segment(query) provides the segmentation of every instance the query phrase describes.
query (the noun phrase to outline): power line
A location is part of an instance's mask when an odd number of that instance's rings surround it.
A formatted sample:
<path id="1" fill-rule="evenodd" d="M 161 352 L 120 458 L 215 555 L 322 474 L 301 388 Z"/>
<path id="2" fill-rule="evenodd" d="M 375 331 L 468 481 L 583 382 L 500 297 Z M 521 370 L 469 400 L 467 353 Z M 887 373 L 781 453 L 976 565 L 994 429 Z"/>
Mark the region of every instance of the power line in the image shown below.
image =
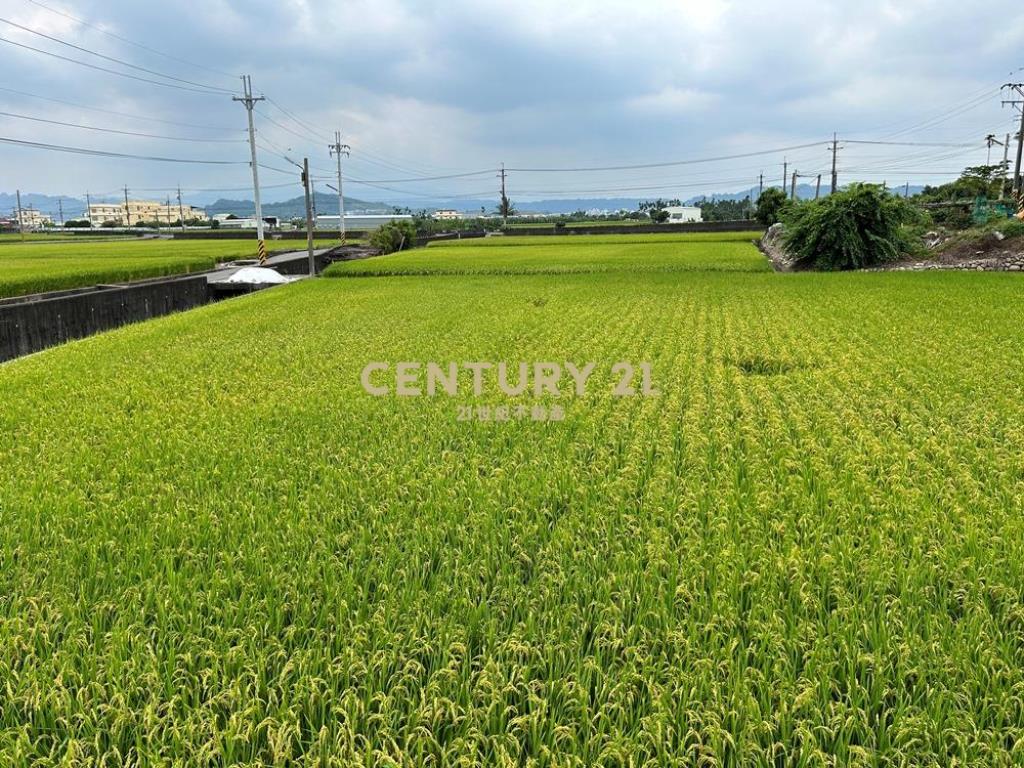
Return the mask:
<path id="1" fill-rule="evenodd" d="M 428 176 L 412 178 L 387 179 L 373 180 L 374 183 L 383 184 L 414 183 L 428 181 L 459 179 L 465 179 L 488 175 L 495 173 L 496 169 L 489 169 L 487 170 L 470 172 L 455 174 L 435 176 Z"/>
<path id="2" fill-rule="evenodd" d="M 101 27 L 62 11 L 51 7 L 35 0 L 27 0 L 31 3 L 52 13 L 63 17 L 94 30 L 102 34 L 133 46 L 137 48 L 186 65 L 228 77 L 235 77 L 235 75 L 228 73 L 169 54 L 106 30 Z"/>
<path id="3" fill-rule="evenodd" d="M 961 108 L 965 102 L 957 102 L 951 107 L 945 108 L 922 121 L 913 122 L 907 127 L 898 130 L 891 135 L 898 135 L 912 131 L 918 126 L 940 119 L 945 115 Z M 973 92 L 966 97 L 967 103 L 972 107 L 980 103 L 995 93 L 991 85 L 987 85 L 983 88 Z M 884 132 L 902 125 L 906 125 L 906 121 L 902 119 L 859 132 L 860 133 L 869 133 Z"/>
<path id="4" fill-rule="evenodd" d="M 642 191 L 650 191 L 693 188 L 710 186 L 718 184 L 724 185 L 751 182 L 748 177 L 733 179 L 720 179 L 712 181 L 705 181 L 688 183 L 629 187 L 616 187 L 600 189 L 536 190 L 519 190 L 519 194 L 549 194 L 553 195 L 568 194 L 607 194 L 619 192 Z"/>
<path id="5" fill-rule="evenodd" d="M 311 134 L 318 134 L 318 129 L 313 128 L 308 124 L 304 122 L 286 109 L 268 97 L 266 101 L 280 111 L 298 125 L 311 132 Z"/>
<path id="6" fill-rule="evenodd" d="M 91 156 L 108 157 L 159 162 L 226 166 L 227 165 L 249 165 L 244 161 L 229 161 L 194 159 L 172 158 L 112 152 L 107 151 L 28 141 L 6 137 L 0 137 L 0 143 L 2 143 L 30 148 Z"/>
<path id="7" fill-rule="evenodd" d="M 960 107 L 910 126 L 882 137 L 884 139 L 894 138 L 914 131 L 931 129 L 970 111 L 991 98 L 999 89 L 993 90 L 988 90 L 981 96 Z"/>
<path id="8" fill-rule="evenodd" d="M 180 191 L 191 193 L 222 192 L 251 192 L 252 188 L 250 184 L 249 186 L 226 188 L 194 188 L 182 187 Z M 132 190 L 138 192 L 172 192 L 178 189 L 177 184 L 164 187 L 143 187 L 131 186 Z M 281 189 L 295 186 L 295 181 L 290 183 L 272 184 L 261 184 L 261 189 Z M 101 195 L 104 193 L 97 193 Z"/>
<path id="9" fill-rule="evenodd" d="M 953 143 L 931 142 L 908 142 L 878 141 L 860 140 L 844 139 L 843 141 L 848 144 L 872 145 L 889 146 L 906 146 L 929 147 L 962 148 L 976 148 L 977 145 L 973 143 Z"/>
<path id="10" fill-rule="evenodd" d="M 310 135 L 298 132 L 274 119 L 263 111 L 259 110 L 255 110 L 263 119 L 282 130 L 303 141 L 319 144 L 322 141 Z"/>
<path id="11" fill-rule="evenodd" d="M 223 131 L 222 127 L 173 121 L 93 107 L 76 102 L 54 98 L 12 89 L 0 86 L 0 91 L 30 98 L 42 100 L 108 115 L 175 126 L 206 130 Z"/>
<path id="12" fill-rule="evenodd" d="M 532 173 L 541 173 L 558 172 L 562 173 L 581 172 L 614 171 L 679 166 L 716 162 L 767 155 L 819 146 L 822 142 L 814 142 L 805 144 L 740 154 L 687 160 L 644 164 L 596 167 L 558 168 L 507 168 L 509 172 Z"/>
<path id="13" fill-rule="evenodd" d="M 178 137 L 126 131 L 108 128 L 96 127 L 12 113 L 0 110 L 0 116 L 8 117 L 43 123 L 99 132 L 128 136 L 165 140 L 201 143 L 244 143 L 244 139 L 218 139 Z"/>
<path id="14" fill-rule="evenodd" d="M 138 81 L 189 92 L 220 96 L 219 92 L 206 89 L 194 88 L 137 76 L 103 67 L 24 44 L 0 36 L 0 42 L 4 42 L 17 47 L 28 50 L 91 69 Z"/>
<path id="15" fill-rule="evenodd" d="M 224 94 L 233 94 L 230 90 L 204 84 L 166 74 L 130 63 L 120 59 L 103 54 L 38 31 L 0 16 L 0 21 L 21 30 L 68 47 L 97 57 L 101 59 L 152 75 L 177 82 L 211 91 L 218 91 Z"/>

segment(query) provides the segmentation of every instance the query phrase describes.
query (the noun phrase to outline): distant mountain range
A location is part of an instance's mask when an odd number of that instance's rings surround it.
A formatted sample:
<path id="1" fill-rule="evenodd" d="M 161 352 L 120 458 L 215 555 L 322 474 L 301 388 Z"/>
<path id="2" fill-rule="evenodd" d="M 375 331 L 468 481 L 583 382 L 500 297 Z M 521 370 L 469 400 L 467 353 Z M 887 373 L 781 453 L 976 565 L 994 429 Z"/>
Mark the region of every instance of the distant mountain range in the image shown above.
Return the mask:
<path id="1" fill-rule="evenodd" d="M 533 201 L 513 201 L 521 213 L 556 214 L 569 214 L 579 211 L 603 211 L 636 210 L 643 197 L 549 199 Z M 423 199 L 414 203 L 404 202 L 393 203 L 346 198 L 346 213 L 389 213 L 396 207 L 418 210 L 454 209 L 472 214 L 483 210 L 489 214 L 494 211 L 498 201 L 478 201 L 469 206 L 466 200 Z M 62 205 L 65 220 L 81 217 L 86 207 L 85 200 L 77 197 L 62 197 L 28 193 L 22 193 L 22 206 L 41 211 L 57 220 Z M 263 214 L 284 219 L 305 217 L 305 197 L 299 196 L 282 202 L 264 202 Z M 239 216 L 254 216 L 255 207 L 252 200 L 219 199 L 204 207 L 209 215 L 232 213 Z M 757 186 L 740 192 L 693 196 L 683 201 L 686 205 L 696 205 L 702 200 L 741 200 L 747 197 L 756 198 L 758 191 Z M 315 198 L 315 206 L 318 213 L 337 214 L 337 195 L 317 191 Z M 16 195 L 0 192 L 0 214 L 8 214 L 16 208 Z M 814 185 L 798 185 L 797 194 L 800 199 L 812 199 L 816 193 Z M 908 192 L 912 195 L 919 193 L 924 187 L 912 185 Z M 822 193 L 828 192 L 823 184 Z"/>
<path id="2" fill-rule="evenodd" d="M 63 206 L 64 218 L 68 220 L 81 217 L 86 208 L 85 200 L 69 197 L 60 197 L 29 193 L 21 193 L 21 203 L 24 209 L 34 209 L 51 216 L 54 220 L 58 220 L 60 207 Z M 17 198 L 15 194 L 0 193 L 0 215 L 8 215 L 17 209 Z"/>
<path id="3" fill-rule="evenodd" d="M 305 196 L 299 196 L 292 199 L 280 202 L 262 204 L 262 211 L 265 216 L 274 216 L 284 219 L 305 218 Z M 224 214 L 230 213 L 240 216 L 255 216 L 255 203 L 251 200 L 220 199 L 204 208 L 209 215 Z M 357 212 L 370 213 L 391 213 L 394 207 L 386 203 L 365 201 L 355 198 L 345 197 L 346 215 Z M 338 198 L 336 194 L 317 192 L 314 198 L 314 205 L 318 214 L 338 215 Z"/>

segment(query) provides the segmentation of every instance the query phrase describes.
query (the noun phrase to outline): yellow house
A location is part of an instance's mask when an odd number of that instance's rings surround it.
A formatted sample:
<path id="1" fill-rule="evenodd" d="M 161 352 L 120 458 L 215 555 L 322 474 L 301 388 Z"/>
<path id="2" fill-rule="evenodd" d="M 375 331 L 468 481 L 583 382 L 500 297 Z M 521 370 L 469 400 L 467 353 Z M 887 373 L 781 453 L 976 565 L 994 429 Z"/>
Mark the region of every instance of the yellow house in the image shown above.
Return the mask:
<path id="1" fill-rule="evenodd" d="M 142 222 L 158 222 L 162 224 L 170 225 L 178 221 L 183 213 L 185 220 L 195 219 L 204 220 L 208 218 L 204 210 L 186 205 L 180 207 L 176 204 L 167 204 L 153 201 L 131 200 L 127 203 L 111 204 L 90 204 L 88 217 L 93 226 L 101 226 L 106 223 L 112 223 L 117 226 L 132 226 Z"/>

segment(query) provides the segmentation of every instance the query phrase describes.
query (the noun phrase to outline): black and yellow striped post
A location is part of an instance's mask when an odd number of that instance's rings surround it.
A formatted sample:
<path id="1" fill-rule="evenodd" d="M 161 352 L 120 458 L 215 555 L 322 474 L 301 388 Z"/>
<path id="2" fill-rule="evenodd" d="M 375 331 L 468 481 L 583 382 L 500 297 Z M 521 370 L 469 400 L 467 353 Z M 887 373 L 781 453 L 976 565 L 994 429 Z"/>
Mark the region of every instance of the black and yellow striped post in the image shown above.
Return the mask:
<path id="1" fill-rule="evenodd" d="M 262 238 L 258 242 L 258 251 L 259 263 L 261 267 L 266 265 L 267 259 L 267 254 L 265 242 Z"/>

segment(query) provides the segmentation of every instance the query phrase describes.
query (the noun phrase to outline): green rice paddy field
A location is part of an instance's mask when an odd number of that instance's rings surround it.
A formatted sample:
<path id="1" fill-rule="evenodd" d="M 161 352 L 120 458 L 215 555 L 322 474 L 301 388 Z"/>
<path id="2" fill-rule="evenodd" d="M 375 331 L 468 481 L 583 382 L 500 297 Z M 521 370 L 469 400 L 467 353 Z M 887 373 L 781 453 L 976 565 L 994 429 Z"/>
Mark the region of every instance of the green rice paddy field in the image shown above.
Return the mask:
<path id="1" fill-rule="evenodd" d="M 590 273 L 612 271 L 644 272 L 711 271 L 769 271 L 767 261 L 751 243 L 761 235 L 752 232 L 732 234 L 636 235 L 559 236 L 555 237 L 507 236 L 432 243 L 428 248 L 411 250 L 375 259 L 337 263 L 329 269 L 328 276 L 429 275 L 450 274 Z"/>
<path id="2" fill-rule="evenodd" d="M 0 244 L 0 298 L 102 283 L 186 273 L 210 269 L 221 261 L 256 257 L 255 241 L 237 240 L 134 240 L 113 241 L 50 241 L 8 242 Z M 269 252 L 300 250 L 306 246 L 303 241 L 279 241 L 267 240 Z M 335 239 L 316 242 L 316 247 L 329 247 L 338 243 Z"/>
<path id="3" fill-rule="evenodd" d="M 307 281 L 108 333 L 0 366 L 0 764 L 7 766 L 952 766 L 1014 766 L 1024 762 L 1024 295 L 1014 274 L 956 273 L 772 274 L 752 246 L 680 242 L 624 259 L 613 241 L 558 256 L 574 273 L 557 275 L 531 261 L 550 246 L 521 248 L 522 270 L 505 244 L 427 249 L 441 274 Z M 371 397 L 360 385 L 360 372 L 373 361 L 594 361 L 599 365 L 583 397 L 563 390 L 564 421 L 460 421 L 462 406 L 554 405 L 553 395 L 509 397 L 487 377 L 481 397 L 463 384 L 455 397 Z M 611 364 L 650 361 L 658 396 L 613 397 Z M 474 258 L 495 262 L 473 274 L 442 274 Z"/>

